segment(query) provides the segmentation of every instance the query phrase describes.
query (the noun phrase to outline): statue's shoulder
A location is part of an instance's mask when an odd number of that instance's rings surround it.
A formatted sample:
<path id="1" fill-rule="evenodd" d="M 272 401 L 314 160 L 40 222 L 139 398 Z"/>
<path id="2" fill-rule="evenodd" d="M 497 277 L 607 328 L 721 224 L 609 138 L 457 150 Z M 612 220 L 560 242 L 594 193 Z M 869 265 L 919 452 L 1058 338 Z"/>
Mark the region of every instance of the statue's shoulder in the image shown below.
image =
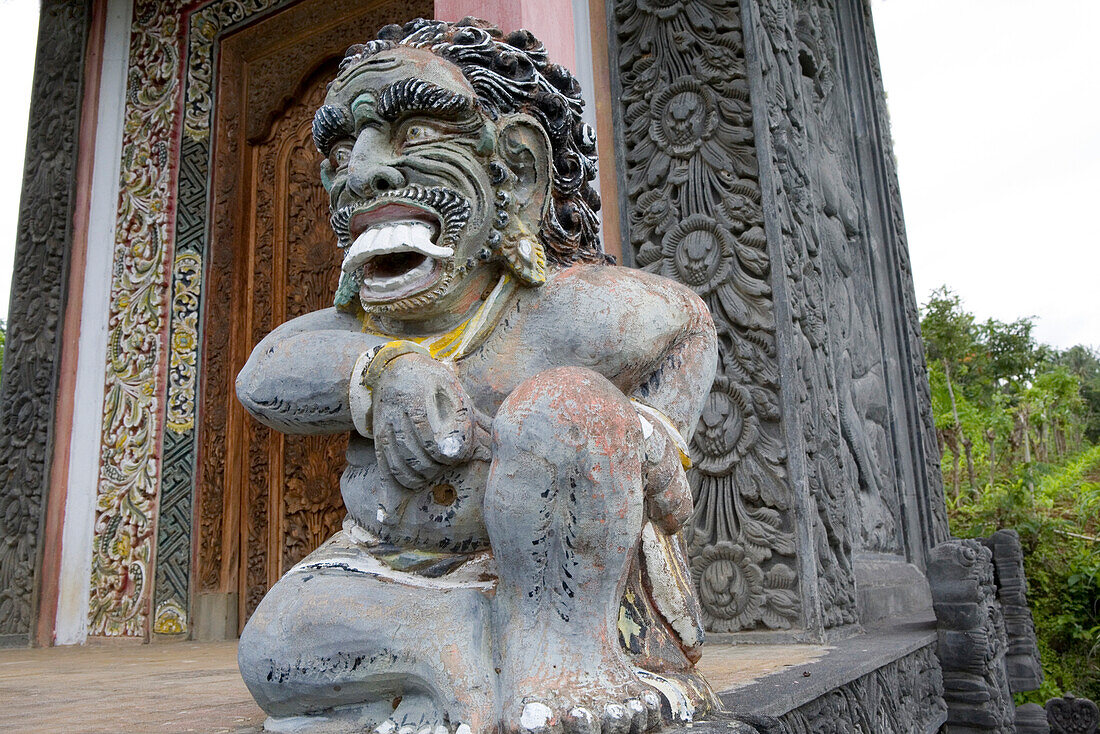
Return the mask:
<path id="1" fill-rule="evenodd" d="M 306 313 L 289 320 L 279 327 L 284 332 L 321 331 L 362 331 L 362 324 L 356 316 L 333 307 L 322 309 Z"/>
<path id="2" fill-rule="evenodd" d="M 599 321 L 643 320 L 655 331 L 677 331 L 697 327 L 714 329 L 708 308 L 694 291 L 675 281 L 634 268 L 599 264 L 578 264 L 556 271 L 542 288 L 539 299 L 555 315 L 574 314 L 590 327 Z"/>

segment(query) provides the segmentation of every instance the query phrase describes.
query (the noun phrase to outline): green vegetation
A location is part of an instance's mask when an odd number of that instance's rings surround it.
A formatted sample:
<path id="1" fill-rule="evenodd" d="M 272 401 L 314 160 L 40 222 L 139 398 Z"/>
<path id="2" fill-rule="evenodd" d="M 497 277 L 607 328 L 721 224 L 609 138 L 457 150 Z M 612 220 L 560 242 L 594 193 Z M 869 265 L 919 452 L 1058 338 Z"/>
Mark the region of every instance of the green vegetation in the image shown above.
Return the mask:
<path id="1" fill-rule="evenodd" d="M 1040 702 L 1068 691 L 1100 701 L 1100 353 L 1082 345 L 1062 352 L 1035 341 L 1030 317 L 1006 323 L 991 319 L 980 323 L 964 308 L 959 296 L 941 287 L 921 310 L 923 331 L 952 533 L 959 537 L 985 536 L 1001 527 L 1013 527 L 1020 533 L 1029 585 L 1029 599 L 1034 616 L 1046 680 L 1041 691 L 1018 697 L 1018 702 Z"/>

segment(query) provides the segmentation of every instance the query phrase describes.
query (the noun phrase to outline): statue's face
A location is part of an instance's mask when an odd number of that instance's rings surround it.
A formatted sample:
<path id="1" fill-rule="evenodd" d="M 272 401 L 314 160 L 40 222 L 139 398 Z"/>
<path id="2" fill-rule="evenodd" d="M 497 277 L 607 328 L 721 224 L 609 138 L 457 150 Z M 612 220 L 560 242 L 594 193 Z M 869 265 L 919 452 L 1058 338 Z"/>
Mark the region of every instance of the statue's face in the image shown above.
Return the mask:
<path id="1" fill-rule="evenodd" d="M 489 165 L 496 142 L 496 127 L 475 107 L 472 87 L 455 65 L 424 50 L 400 48 L 378 53 L 341 74 L 330 87 L 325 105 L 346 111 L 322 168 L 322 180 L 331 197 L 334 230 L 344 251 L 344 284 L 358 282 L 358 295 L 365 311 L 409 318 L 431 315 L 452 308 L 475 289 L 483 289 L 485 278 L 475 277 L 489 253 L 485 246 L 492 229 L 495 193 Z"/>

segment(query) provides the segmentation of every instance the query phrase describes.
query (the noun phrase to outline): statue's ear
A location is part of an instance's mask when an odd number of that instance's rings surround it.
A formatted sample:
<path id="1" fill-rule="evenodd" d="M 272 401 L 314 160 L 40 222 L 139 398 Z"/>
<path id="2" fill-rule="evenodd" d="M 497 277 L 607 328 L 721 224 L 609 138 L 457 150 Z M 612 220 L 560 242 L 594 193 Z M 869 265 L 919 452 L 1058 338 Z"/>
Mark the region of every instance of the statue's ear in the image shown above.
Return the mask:
<path id="1" fill-rule="evenodd" d="M 542 126 L 531 116 L 526 114 L 512 114 L 504 117 L 499 128 L 498 141 L 498 154 L 515 176 L 513 191 L 516 202 L 529 222 L 540 222 L 548 202 L 552 179 L 551 143 Z"/>
<path id="2" fill-rule="evenodd" d="M 502 244 L 502 254 L 518 277 L 528 285 L 539 285 L 546 280 L 546 255 L 537 235 L 550 202 L 552 183 L 552 157 L 550 141 L 544 129 L 534 118 L 526 114 L 512 114 L 504 117 L 499 126 L 497 155 L 515 177 L 506 185 L 511 201 L 509 208 L 510 219 Z"/>

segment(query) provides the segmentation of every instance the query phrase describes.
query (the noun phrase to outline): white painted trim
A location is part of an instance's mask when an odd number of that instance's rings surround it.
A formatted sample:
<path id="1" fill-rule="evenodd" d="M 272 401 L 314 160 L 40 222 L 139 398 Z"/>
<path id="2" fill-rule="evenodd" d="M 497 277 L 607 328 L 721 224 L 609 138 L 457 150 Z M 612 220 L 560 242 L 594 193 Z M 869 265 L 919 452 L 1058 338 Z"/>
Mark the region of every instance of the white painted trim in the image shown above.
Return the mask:
<path id="1" fill-rule="evenodd" d="M 87 637 L 90 585 L 106 365 L 109 295 L 116 228 L 131 19 L 132 0 L 108 0 L 97 114 L 87 237 L 87 248 L 75 384 L 73 423 L 70 444 L 70 459 L 63 527 L 57 613 L 55 621 L 55 645 L 83 644 Z"/>

